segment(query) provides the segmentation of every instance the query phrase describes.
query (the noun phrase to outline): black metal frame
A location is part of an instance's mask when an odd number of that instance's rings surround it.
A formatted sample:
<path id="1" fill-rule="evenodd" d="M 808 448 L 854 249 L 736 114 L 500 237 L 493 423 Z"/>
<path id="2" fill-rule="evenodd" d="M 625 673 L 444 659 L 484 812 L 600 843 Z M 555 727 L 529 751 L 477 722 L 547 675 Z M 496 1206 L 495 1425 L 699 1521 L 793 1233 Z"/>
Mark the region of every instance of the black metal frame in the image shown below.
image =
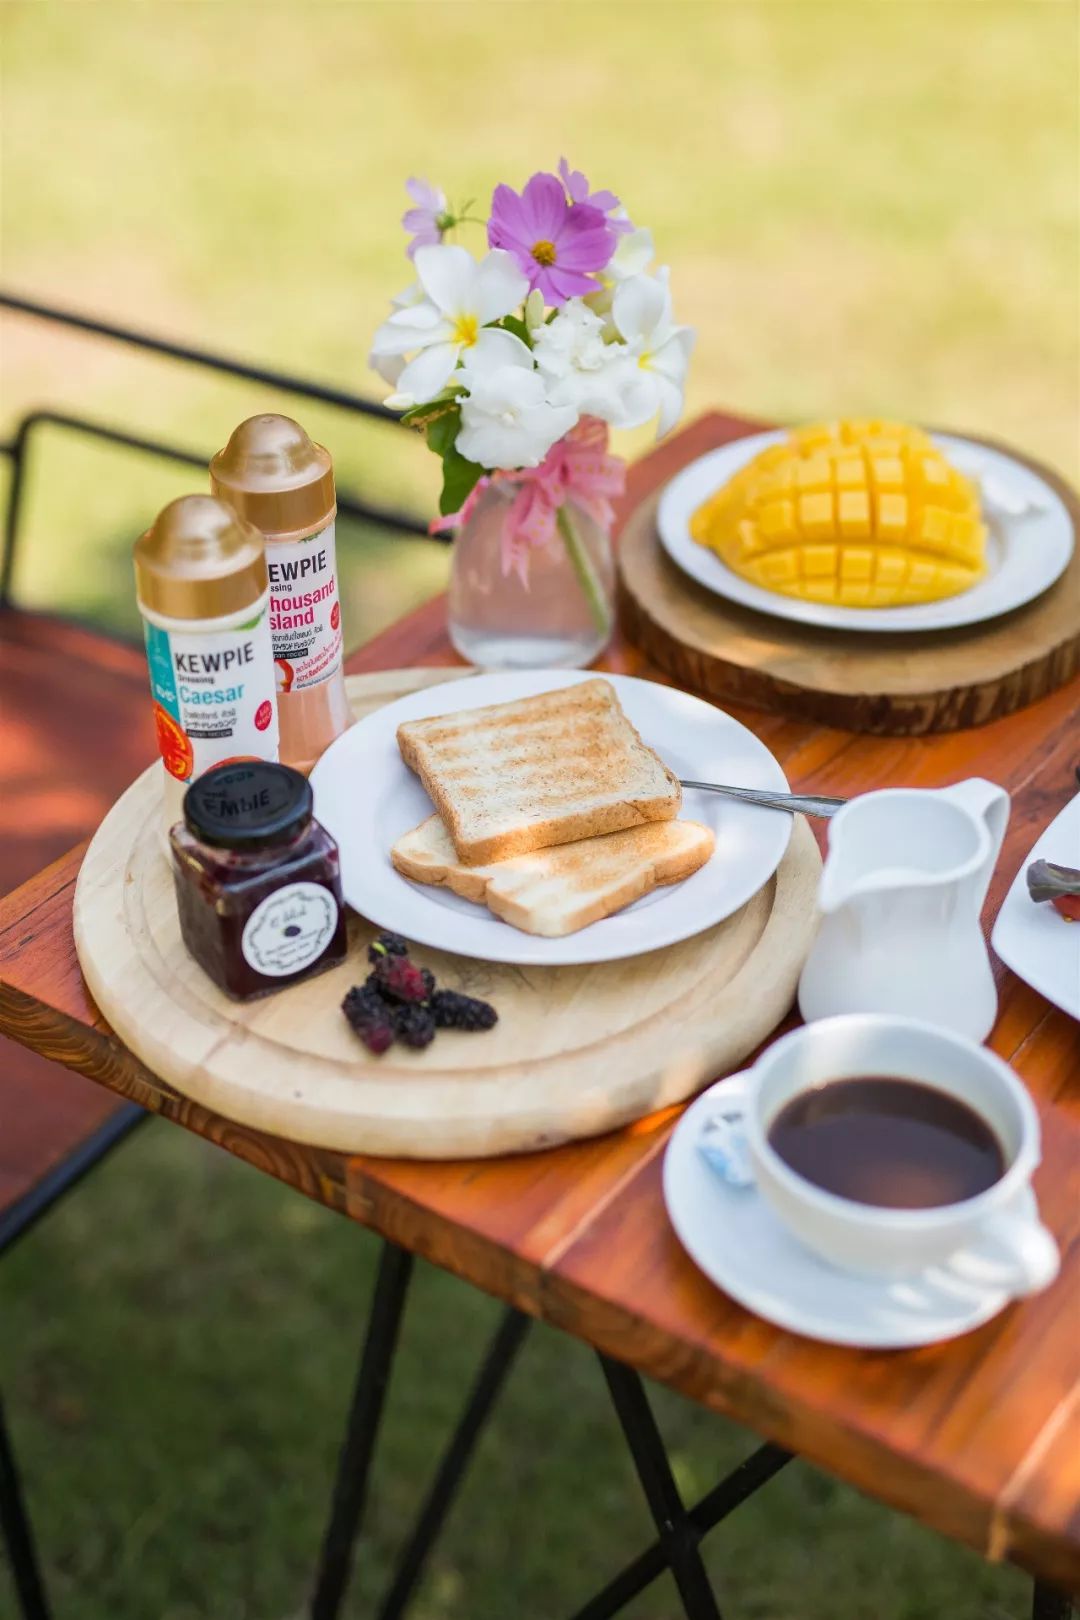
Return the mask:
<path id="1" fill-rule="evenodd" d="M 0 1257 L 23 1236 L 93 1169 L 114 1151 L 148 1115 L 136 1103 L 122 1105 L 66 1159 L 43 1177 L 0 1218 Z M 49 1620 L 50 1614 L 39 1560 L 15 1456 L 0 1397 L 0 1543 L 6 1547 L 13 1581 L 23 1620 Z"/>
<path id="2" fill-rule="evenodd" d="M 0 291 L 0 308 L 50 322 L 66 328 L 111 340 L 156 356 L 182 361 L 232 377 L 259 383 L 277 391 L 330 406 L 400 429 L 400 417 L 385 407 L 361 395 L 198 347 L 179 343 L 12 294 Z M 205 473 L 212 451 L 201 452 L 164 440 L 141 435 L 70 412 L 36 409 L 22 417 L 11 440 L 0 444 L 0 454 L 11 460 L 12 470 L 5 515 L 3 552 L 0 558 L 0 609 L 10 604 L 28 455 L 33 432 L 46 424 L 76 432 L 134 451 L 180 462 Z M 343 515 L 406 534 L 446 543 L 448 535 L 431 536 L 427 525 L 419 515 L 375 505 L 346 490 L 338 490 L 338 510 Z"/>

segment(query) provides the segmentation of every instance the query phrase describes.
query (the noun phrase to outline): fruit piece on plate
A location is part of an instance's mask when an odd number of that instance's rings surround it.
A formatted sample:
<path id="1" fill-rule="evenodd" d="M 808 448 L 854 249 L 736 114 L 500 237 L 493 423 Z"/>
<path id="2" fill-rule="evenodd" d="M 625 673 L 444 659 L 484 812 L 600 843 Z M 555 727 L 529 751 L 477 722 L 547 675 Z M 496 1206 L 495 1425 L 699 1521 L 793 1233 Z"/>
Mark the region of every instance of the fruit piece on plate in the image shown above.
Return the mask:
<path id="1" fill-rule="evenodd" d="M 961 593 L 984 577 L 986 533 L 976 488 L 918 428 L 875 420 L 849 420 L 794 429 L 785 443 L 768 447 L 744 467 L 694 513 L 690 527 L 695 541 L 714 550 L 729 568 L 752 583 L 784 595 L 840 606 L 885 607 L 927 602 Z"/>
<path id="2" fill-rule="evenodd" d="M 1027 882 L 1031 899 L 1038 903 L 1049 902 L 1068 921 L 1080 921 L 1080 870 L 1041 859 L 1030 864 L 1027 870 Z"/>

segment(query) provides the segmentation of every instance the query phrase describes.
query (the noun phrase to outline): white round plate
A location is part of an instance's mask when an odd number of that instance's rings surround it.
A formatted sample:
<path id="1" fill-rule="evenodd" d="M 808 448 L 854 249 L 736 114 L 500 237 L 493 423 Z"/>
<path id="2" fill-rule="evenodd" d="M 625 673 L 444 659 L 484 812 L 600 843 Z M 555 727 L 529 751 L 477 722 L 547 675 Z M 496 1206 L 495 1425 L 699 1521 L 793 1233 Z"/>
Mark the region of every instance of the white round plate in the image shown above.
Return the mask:
<path id="1" fill-rule="evenodd" d="M 659 503 L 657 521 L 661 542 L 669 557 L 689 576 L 717 595 L 770 616 L 826 628 L 876 632 L 923 632 L 953 628 L 988 620 L 1014 610 L 1047 590 L 1067 567 L 1074 548 L 1074 528 L 1067 509 L 1055 491 L 1032 470 L 1001 451 L 959 437 L 936 433 L 929 436 L 963 472 L 982 483 L 984 516 L 988 525 L 988 576 L 969 590 L 939 601 L 892 608 L 854 608 L 804 601 L 772 592 L 747 581 L 726 566 L 716 553 L 692 540 L 689 524 L 694 511 L 761 450 L 788 437 L 779 429 L 736 440 L 692 462 L 666 486 Z"/>
<path id="2" fill-rule="evenodd" d="M 592 673 L 543 670 L 482 675 L 422 689 L 368 715 L 339 737 L 319 761 L 312 775 L 316 815 L 340 845 L 343 892 L 348 903 L 374 923 L 428 946 L 486 960 L 520 964 L 565 965 L 616 960 L 674 944 L 726 918 L 752 897 L 775 871 L 787 847 L 793 821 L 788 814 L 741 805 L 712 794 L 685 789 L 682 815 L 712 826 L 718 842 L 709 863 L 684 882 L 659 889 L 611 917 L 563 938 L 547 939 L 525 933 L 442 888 L 412 883 L 395 872 L 389 856 L 392 843 L 432 813 L 432 804 L 419 780 L 401 761 L 395 731 L 402 722 L 531 696 L 597 678 Z M 672 688 L 629 677 L 608 675 L 629 720 L 678 776 L 784 791 L 788 788 L 782 770 L 767 748 L 748 730 L 715 706 Z"/>
<path id="3" fill-rule="evenodd" d="M 1026 870 L 1032 860 L 1043 859 L 1071 867 L 1080 866 L 1080 795 L 1076 796 L 1056 817 L 1025 858 L 999 912 L 992 934 L 993 949 L 1018 976 L 1074 1018 L 1080 1020 L 1080 923 L 1065 920 L 1050 903 L 1033 903 L 1027 889 Z"/>
<path id="4" fill-rule="evenodd" d="M 780 1327 L 823 1342 L 874 1349 L 910 1348 L 953 1338 L 991 1320 L 1010 1300 L 1005 1290 L 980 1287 L 937 1267 L 899 1279 L 878 1279 L 845 1272 L 819 1258 L 788 1231 L 754 1187 L 730 1187 L 702 1156 L 697 1143 L 709 1114 L 738 1097 L 746 1075 L 739 1073 L 713 1085 L 688 1108 L 674 1131 L 665 1154 L 662 1182 L 666 1207 L 678 1239 L 696 1265 L 719 1288 L 749 1310 Z M 1034 1212 L 1035 1202 L 1029 1188 L 1017 1201 L 1016 1211 Z"/>

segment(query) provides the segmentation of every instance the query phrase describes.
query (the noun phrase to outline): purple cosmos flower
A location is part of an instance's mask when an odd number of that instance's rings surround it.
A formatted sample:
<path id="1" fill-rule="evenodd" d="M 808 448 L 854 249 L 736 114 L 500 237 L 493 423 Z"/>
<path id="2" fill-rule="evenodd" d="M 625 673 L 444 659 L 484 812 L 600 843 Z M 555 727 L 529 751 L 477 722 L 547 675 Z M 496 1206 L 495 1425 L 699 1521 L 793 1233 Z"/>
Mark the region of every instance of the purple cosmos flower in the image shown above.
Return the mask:
<path id="1" fill-rule="evenodd" d="M 423 179 L 411 178 L 406 181 L 406 188 L 415 205 L 406 211 L 402 218 L 402 226 L 414 235 L 406 250 L 408 257 L 413 258 L 419 247 L 441 243 L 444 232 L 452 222 L 447 207 L 447 200 L 444 192 Z"/>
<path id="2" fill-rule="evenodd" d="M 495 188 L 488 228 L 489 245 L 509 251 L 529 280 L 530 288 L 538 288 L 548 304 L 560 305 L 571 297 L 597 291 L 593 274 L 607 266 L 616 245 L 616 236 L 601 210 L 589 204 L 568 201 L 563 185 L 555 175 L 539 172 L 531 177 L 520 196 L 504 183 Z"/>
<path id="3" fill-rule="evenodd" d="M 559 173 L 571 202 L 589 205 L 599 210 L 608 217 L 607 221 L 609 228 L 619 236 L 633 232 L 633 223 L 626 217 L 611 217 L 620 207 L 620 199 L 608 189 L 590 193 L 588 180 L 581 171 L 571 170 L 564 156 L 559 163 Z"/>

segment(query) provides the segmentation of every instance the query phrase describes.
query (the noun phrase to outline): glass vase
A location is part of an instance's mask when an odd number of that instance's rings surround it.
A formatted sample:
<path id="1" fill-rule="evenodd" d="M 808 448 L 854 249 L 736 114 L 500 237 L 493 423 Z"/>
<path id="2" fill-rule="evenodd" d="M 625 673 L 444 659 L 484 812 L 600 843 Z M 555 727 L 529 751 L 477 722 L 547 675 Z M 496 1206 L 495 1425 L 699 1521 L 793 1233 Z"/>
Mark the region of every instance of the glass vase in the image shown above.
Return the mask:
<path id="1" fill-rule="evenodd" d="M 449 594 L 449 634 L 458 653 L 471 663 L 491 669 L 572 668 L 588 665 L 605 647 L 614 629 L 614 571 L 609 532 L 569 499 L 561 506 L 550 542 L 529 548 L 527 584 L 512 570 L 503 572 L 501 539 L 504 521 L 518 490 L 512 483 L 488 485 L 454 539 Z"/>

